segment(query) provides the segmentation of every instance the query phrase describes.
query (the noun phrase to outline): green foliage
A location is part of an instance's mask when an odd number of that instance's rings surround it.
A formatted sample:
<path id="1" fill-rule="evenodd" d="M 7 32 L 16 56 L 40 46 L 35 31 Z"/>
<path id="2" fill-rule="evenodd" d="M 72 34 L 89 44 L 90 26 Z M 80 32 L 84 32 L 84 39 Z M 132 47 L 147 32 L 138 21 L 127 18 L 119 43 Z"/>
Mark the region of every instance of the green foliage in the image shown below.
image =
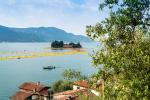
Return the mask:
<path id="1" fill-rule="evenodd" d="M 80 71 L 78 71 L 71 69 L 66 69 L 63 73 L 62 75 L 67 79 L 70 80 L 78 80 L 87 79 L 87 77 L 83 75 L 82 75 Z"/>
<path id="2" fill-rule="evenodd" d="M 79 95 L 79 100 L 103 100 L 103 98 L 95 96 L 91 96 Z"/>
<path id="3" fill-rule="evenodd" d="M 70 46 L 71 44 L 73 48 L 82 48 L 81 44 L 80 43 L 74 44 L 76 43 L 69 43 Z"/>
<path id="4" fill-rule="evenodd" d="M 67 45 L 69 49 L 70 47 L 73 48 L 82 48 L 81 44 L 79 43 L 72 43 L 72 42 L 68 44 L 63 44 L 65 43 L 62 41 L 54 41 L 51 43 L 51 47 L 54 48 L 63 48 L 65 46 L 63 45 Z"/>
<path id="5" fill-rule="evenodd" d="M 51 43 L 51 47 L 56 48 L 63 48 L 64 44 L 63 41 L 55 41 Z"/>
<path id="6" fill-rule="evenodd" d="M 97 66 L 101 64 L 103 66 L 95 76 L 96 78 L 102 77 L 105 81 L 105 99 L 109 99 L 114 100 L 119 99 L 124 100 L 128 99 L 139 100 L 149 100 L 150 98 L 150 32 L 150 13 L 149 15 L 150 11 L 149 12 L 150 6 L 150 1 L 148 0 L 104 0 L 104 2 L 100 5 L 100 9 L 103 10 L 107 6 L 110 10 L 110 16 L 103 21 L 99 23 L 98 23 L 94 26 L 87 26 L 87 35 L 94 39 L 99 40 L 102 44 L 103 42 L 104 47 L 93 55 L 93 63 Z"/>
<path id="7" fill-rule="evenodd" d="M 49 100 L 52 100 L 53 96 L 54 93 L 52 89 L 49 89 L 48 92 L 49 98 L 48 96 Z"/>
<path id="8" fill-rule="evenodd" d="M 56 82 L 55 82 L 52 87 L 53 90 L 56 94 L 56 92 L 60 92 L 68 90 L 72 90 L 73 87 L 72 82 L 71 82 L 64 80 L 60 80 Z"/>

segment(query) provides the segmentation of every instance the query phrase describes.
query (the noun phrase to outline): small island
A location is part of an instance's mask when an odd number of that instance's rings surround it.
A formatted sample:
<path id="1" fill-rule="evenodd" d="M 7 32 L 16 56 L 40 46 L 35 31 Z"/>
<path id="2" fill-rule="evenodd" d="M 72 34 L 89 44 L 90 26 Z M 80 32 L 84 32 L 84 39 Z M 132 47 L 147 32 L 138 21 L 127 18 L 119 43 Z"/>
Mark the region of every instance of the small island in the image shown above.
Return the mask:
<path id="1" fill-rule="evenodd" d="M 79 43 L 74 43 L 72 42 L 68 44 L 66 44 L 62 41 L 54 41 L 51 43 L 51 47 L 54 48 L 82 48 L 81 44 Z"/>

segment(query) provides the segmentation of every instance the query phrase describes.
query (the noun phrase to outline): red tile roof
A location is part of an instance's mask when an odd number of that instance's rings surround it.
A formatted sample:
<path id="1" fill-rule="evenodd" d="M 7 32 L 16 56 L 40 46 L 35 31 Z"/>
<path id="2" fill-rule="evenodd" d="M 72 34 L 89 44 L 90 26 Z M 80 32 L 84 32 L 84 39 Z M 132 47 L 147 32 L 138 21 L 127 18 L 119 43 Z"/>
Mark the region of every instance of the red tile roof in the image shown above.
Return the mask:
<path id="1" fill-rule="evenodd" d="M 80 80 L 82 81 L 78 81 L 74 82 L 74 86 L 75 85 L 83 87 L 88 88 L 88 82 L 84 80 Z"/>
<path id="2" fill-rule="evenodd" d="M 53 94 L 55 95 L 70 95 L 74 94 L 78 92 L 78 90 L 70 90 L 66 91 Z"/>
<path id="3" fill-rule="evenodd" d="M 77 100 L 78 100 L 79 95 L 78 97 L 77 93 L 82 91 L 80 90 L 69 90 L 67 91 L 56 93 L 53 95 L 53 99 L 56 100 L 70 100 L 70 99 L 69 98 L 69 97 L 73 98 L 71 100 Z"/>
<path id="4" fill-rule="evenodd" d="M 70 90 L 58 93 L 56 93 L 52 96 L 55 97 L 52 99 L 57 100 L 68 100 L 69 96 L 70 98 L 71 96 L 72 100 L 79 100 L 79 94 L 85 95 L 86 96 L 90 94 L 91 93 L 87 90 L 89 89 L 81 89 L 79 90 Z"/>
<path id="5" fill-rule="evenodd" d="M 50 95 L 48 93 L 48 89 L 44 88 L 46 89 L 42 89 L 39 93 L 41 95 L 46 96 Z"/>
<path id="6" fill-rule="evenodd" d="M 16 94 L 9 98 L 12 100 L 24 100 L 28 97 L 32 95 L 32 93 L 22 92 L 24 91 L 18 91 Z"/>
<path id="7" fill-rule="evenodd" d="M 31 91 L 35 91 L 36 90 L 38 92 L 45 88 L 50 88 L 48 87 L 47 87 L 38 83 L 28 82 L 26 82 L 22 84 L 19 88 L 25 90 Z"/>
<path id="8" fill-rule="evenodd" d="M 23 83 L 19 88 L 22 89 L 16 93 L 16 94 L 9 98 L 12 100 L 24 100 L 30 96 L 37 94 L 43 96 L 48 96 L 48 91 L 49 87 L 42 85 L 40 83 L 27 82 Z"/>

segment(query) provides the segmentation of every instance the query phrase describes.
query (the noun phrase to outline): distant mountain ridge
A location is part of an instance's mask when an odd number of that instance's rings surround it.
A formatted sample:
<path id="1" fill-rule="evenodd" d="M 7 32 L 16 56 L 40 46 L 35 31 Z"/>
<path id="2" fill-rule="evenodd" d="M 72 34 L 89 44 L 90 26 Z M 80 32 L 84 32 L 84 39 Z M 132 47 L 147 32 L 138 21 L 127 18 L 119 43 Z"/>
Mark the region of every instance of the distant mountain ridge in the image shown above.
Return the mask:
<path id="1" fill-rule="evenodd" d="M 84 36 L 80 35 L 75 35 L 71 33 L 67 33 L 67 32 L 61 29 L 59 29 L 55 27 L 40 27 L 24 28 L 13 28 L 2 26 L 0 24 L 0 42 L 50 42 L 56 40 L 61 40 L 67 42 L 88 42 L 92 41 L 88 38 Z"/>

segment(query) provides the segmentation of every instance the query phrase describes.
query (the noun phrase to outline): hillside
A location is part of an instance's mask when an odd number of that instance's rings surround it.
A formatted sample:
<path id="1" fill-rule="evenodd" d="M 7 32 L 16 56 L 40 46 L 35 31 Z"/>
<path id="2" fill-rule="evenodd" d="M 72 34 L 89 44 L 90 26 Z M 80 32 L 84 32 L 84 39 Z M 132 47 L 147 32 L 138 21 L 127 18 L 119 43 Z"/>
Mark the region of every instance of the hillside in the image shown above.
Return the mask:
<path id="1" fill-rule="evenodd" d="M 53 27 L 40 27 L 34 28 L 36 27 L 30 28 L 13 28 L 2 26 L 0 26 L 0 42 L 50 42 L 56 40 L 61 40 L 67 42 L 91 42 L 89 41 L 91 40 L 86 37 L 81 35 L 75 35 L 71 33 L 68 33 L 65 31 L 64 30 Z"/>

